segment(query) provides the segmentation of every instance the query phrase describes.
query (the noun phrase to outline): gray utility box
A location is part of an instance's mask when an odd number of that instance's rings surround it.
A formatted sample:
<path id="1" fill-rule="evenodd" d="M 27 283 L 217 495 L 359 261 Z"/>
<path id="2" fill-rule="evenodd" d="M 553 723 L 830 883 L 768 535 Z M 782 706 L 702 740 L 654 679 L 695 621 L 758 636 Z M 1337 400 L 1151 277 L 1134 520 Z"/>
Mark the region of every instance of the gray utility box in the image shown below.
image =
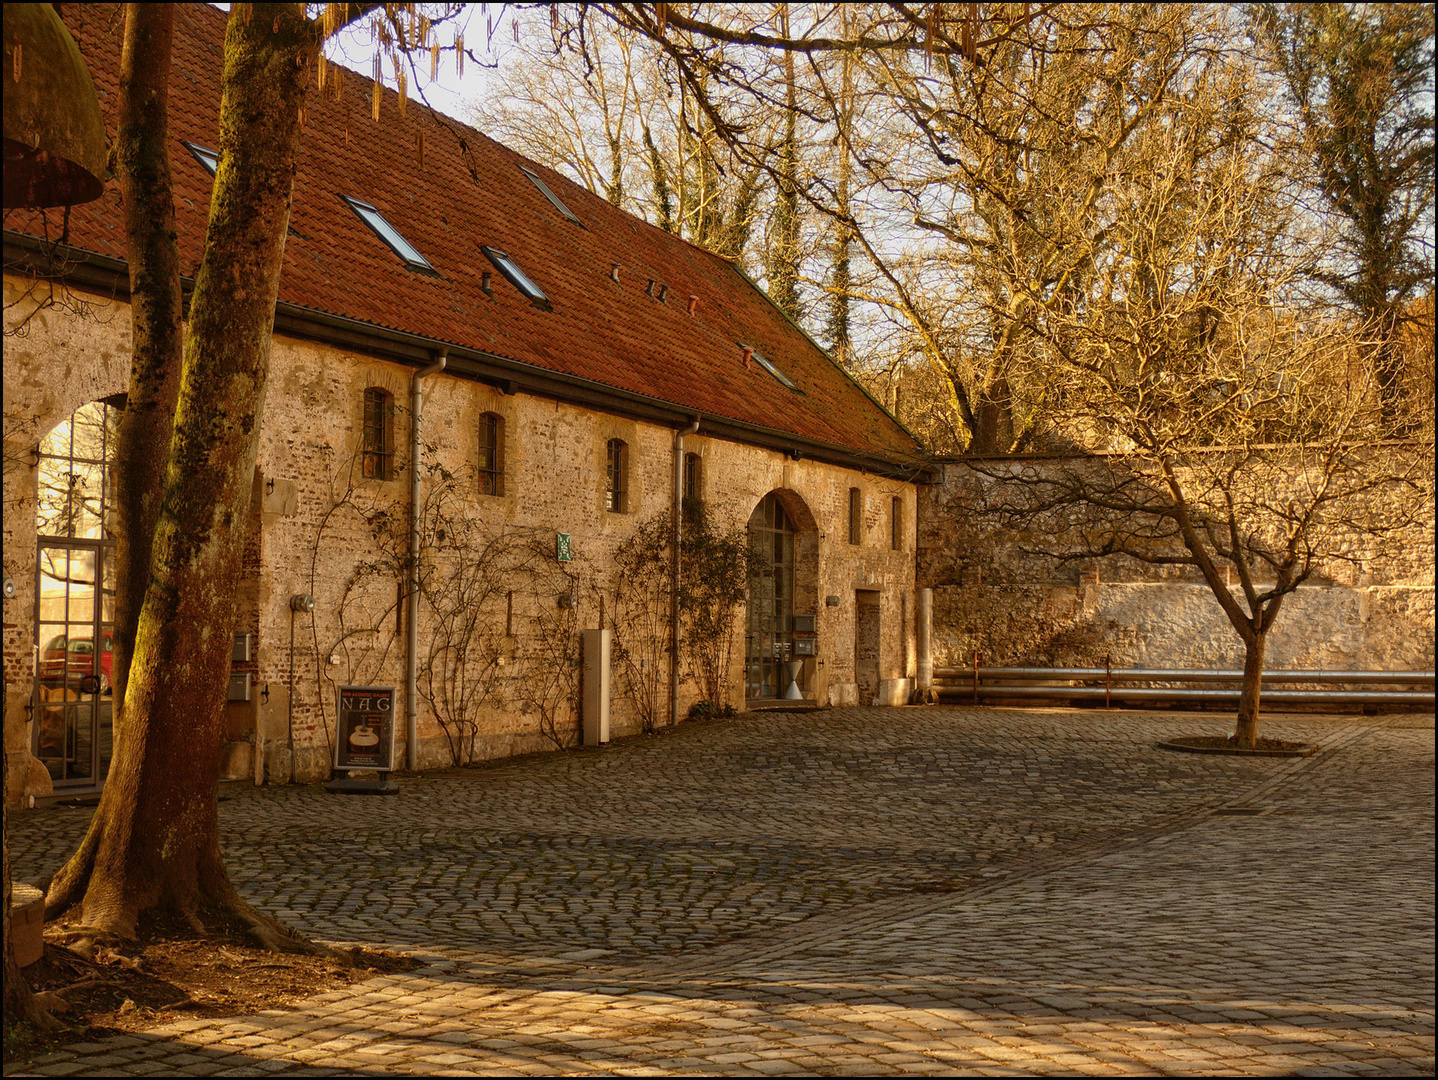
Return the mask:
<path id="1" fill-rule="evenodd" d="M 600 745 L 609 742 L 611 641 L 612 631 L 605 629 L 582 630 L 582 709 L 583 745 L 587 747 Z"/>
<path id="2" fill-rule="evenodd" d="M 253 672 L 237 672 L 230 675 L 227 700 L 231 702 L 249 702 L 252 697 L 252 688 Z"/>

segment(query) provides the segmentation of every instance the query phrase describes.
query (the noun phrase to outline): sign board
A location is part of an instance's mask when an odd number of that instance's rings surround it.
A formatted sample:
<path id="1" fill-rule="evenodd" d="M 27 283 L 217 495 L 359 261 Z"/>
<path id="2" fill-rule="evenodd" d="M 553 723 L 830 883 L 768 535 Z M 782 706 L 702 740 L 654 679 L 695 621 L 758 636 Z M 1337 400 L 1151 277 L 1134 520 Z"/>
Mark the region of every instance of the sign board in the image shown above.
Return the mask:
<path id="1" fill-rule="evenodd" d="M 556 533 L 556 555 L 557 561 L 566 562 L 571 561 L 571 535 L 563 533 Z"/>
<path id="2" fill-rule="evenodd" d="M 372 687 L 342 686 L 338 689 L 338 718 L 334 768 L 338 770 L 355 769 L 389 771 L 393 769 L 394 732 L 394 701 L 395 691 L 393 687 Z"/>

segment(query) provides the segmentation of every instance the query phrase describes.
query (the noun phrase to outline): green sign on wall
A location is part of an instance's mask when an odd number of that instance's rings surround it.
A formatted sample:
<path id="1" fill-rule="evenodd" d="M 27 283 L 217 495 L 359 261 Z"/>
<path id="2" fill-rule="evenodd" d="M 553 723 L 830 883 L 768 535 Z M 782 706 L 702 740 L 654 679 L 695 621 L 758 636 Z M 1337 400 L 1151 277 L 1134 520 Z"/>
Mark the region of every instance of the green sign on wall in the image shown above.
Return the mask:
<path id="1" fill-rule="evenodd" d="M 556 556 L 558 561 L 564 562 L 571 561 L 571 534 L 557 533 L 556 540 Z"/>

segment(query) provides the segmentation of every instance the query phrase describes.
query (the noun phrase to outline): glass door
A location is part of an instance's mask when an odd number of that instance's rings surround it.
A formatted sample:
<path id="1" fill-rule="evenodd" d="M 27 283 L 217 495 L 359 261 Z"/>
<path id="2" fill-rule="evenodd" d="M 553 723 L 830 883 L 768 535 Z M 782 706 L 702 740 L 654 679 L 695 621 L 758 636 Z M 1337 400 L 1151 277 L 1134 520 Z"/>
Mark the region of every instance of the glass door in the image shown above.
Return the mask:
<path id="1" fill-rule="evenodd" d="M 115 588 L 110 520 L 114 511 L 108 473 L 122 400 L 112 399 L 85 404 L 40 441 L 37 483 L 37 558 L 35 624 L 35 671 L 32 736 L 32 752 L 46 766 L 57 789 L 99 790 L 109 770 L 113 738 L 113 629 Z"/>
<path id="2" fill-rule="evenodd" d="M 42 543 L 38 551 L 37 642 L 38 646 L 34 736 L 34 755 L 45 764 L 56 787 L 100 787 L 108 771 L 113 741 L 113 576 L 105 545 L 72 543 L 62 545 Z"/>
<path id="3" fill-rule="evenodd" d="M 751 700 L 775 699 L 783 696 L 789 685 L 786 662 L 792 658 L 794 590 L 794 526 L 776 496 L 772 493 L 763 499 L 751 517 L 748 528 L 750 551 L 750 591 L 746 640 L 746 697 Z"/>

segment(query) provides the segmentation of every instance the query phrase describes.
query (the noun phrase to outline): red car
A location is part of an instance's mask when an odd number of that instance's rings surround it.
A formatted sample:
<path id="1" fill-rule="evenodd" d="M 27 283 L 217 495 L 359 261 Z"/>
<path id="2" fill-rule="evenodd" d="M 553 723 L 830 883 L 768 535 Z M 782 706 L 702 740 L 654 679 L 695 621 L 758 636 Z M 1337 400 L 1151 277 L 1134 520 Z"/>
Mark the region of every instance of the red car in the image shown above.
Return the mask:
<path id="1" fill-rule="evenodd" d="M 74 687 L 86 676 L 99 675 L 101 694 L 110 693 L 113 674 L 113 639 L 108 633 L 101 636 L 100 670 L 96 671 L 94 639 L 90 637 L 70 637 L 60 635 L 53 637 L 42 650 L 40 665 L 40 680 L 43 685 L 54 687 L 62 685 Z"/>

